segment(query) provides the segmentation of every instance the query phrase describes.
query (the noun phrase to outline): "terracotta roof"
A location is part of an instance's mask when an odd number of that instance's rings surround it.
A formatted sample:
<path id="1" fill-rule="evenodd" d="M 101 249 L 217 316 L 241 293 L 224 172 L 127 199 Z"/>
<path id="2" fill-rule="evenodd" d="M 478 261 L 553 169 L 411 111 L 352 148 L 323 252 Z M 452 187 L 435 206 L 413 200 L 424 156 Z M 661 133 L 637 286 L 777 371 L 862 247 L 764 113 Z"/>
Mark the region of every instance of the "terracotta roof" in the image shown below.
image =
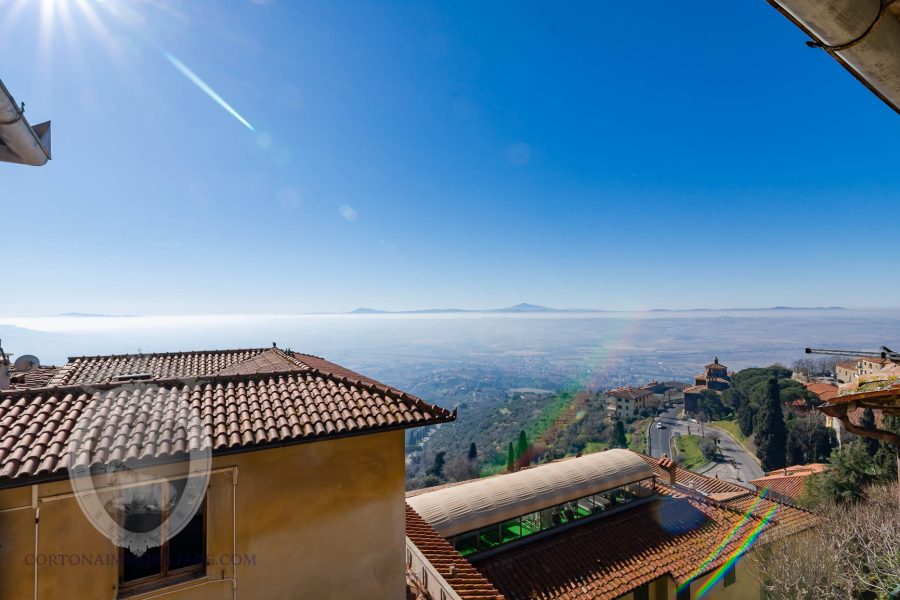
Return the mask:
<path id="1" fill-rule="evenodd" d="M 714 360 L 714 362 L 709 364 L 705 365 L 704 369 L 727 369 L 727 367 L 726 367 L 720 363 L 718 359 L 717 356 Z"/>
<path id="2" fill-rule="evenodd" d="M 677 467 L 677 463 L 667 456 L 662 457 L 657 463 L 660 468 L 667 471 L 675 467 Z"/>
<path id="3" fill-rule="evenodd" d="M 172 380 L 137 381 L 124 384 L 99 384 L 89 387 L 73 386 L 0 392 L 0 486 L 29 484 L 29 478 L 57 478 L 65 475 L 67 467 L 66 449 L 70 439 L 85 432 L 73 432 L 81 415 L 97 415 L 104 423 L 95 463 L 115 460 L 146 462 L 177 459 L 200 442 L 186 439 L 185 428 L 172 427 L 172 414 L 177 397 L 187 403 L 195 416 L 200 419 L 214 454 L 240 451 L 451 421 L 456 417 L 444 409 L 394 389 L 308 367 L 291 372 L 262 374 L 218 375 L 191 382 Z M 131 404 L 122 398 L 137 400 Z"/>
<path id="4" fill-rule="evenodd" d="M 666 388 L 677 389 L 682 390 L 689 386 L 689 384 L 683 382 L 673 381 L 667 381 L 662 384 Z"/>
<path id="5" fill-rule="evenodd" d="M 857 370 L 857 360 L 853 360 L 851 361 L 843 361 L 836 364 L 836 368 L 841 368 L 851 370 Z"/>
<path id="6" fill-rule="evenodd" d="M 837 395 L 838 391 L 838 387 L 835 385 L 824 383 L 807 383 L 805 385 L 806 389 L 815 394 L 822 400 L 826 402 Z"/>
<path id="7" fill-rule="evenodd" d="M 616 398 L 625 398 L 633 400 L 637 400 L 652 395 L 652 392 L 648 390 L 636 389 L 629 387 L 617 388 L 609 391 L 606 395 Z"/>
<path id="8" fill-rule="evenodd" d="M 708 477 L 677 467 L 676 473 L 677 483 L 703 494 L 724 493 L 732 493 L 736 492 L 753 495 L 751 490 L 742 486 L 722 480 Z M 661 478 L 666 478 L 666 469 L 661 463 L 669 458 L 658 459 L 639 453 L 635 453 L 651 466 L 657 476 Z"/>
<path id="9" fill-rule="evenodd" d="M 743 513 L 755 505 L 754 513 L 760 514 L 777 505 L 777 516 L 773 522 L 779 526 L 770 533 L 780 535 L 787 535 L 809 527 L 815 523 L 815 517 L 809 512 L 765 498 L 760 499 L 760 495 L 741 485 L 702 475 L 678 467 L 676 482 L 680 491 L 696 492 L 712 500 L 718 501 L 724 505 Z M 639 455 L 652 466 L 660 478 L 665 476 L 664 470 L 654 458 L 641 454 Z"/>
<path id="10" fill-rule="evenodd" d="M 865 362 L 873 364 L 881 365 L 883 366 L 891 362 L 889 359 L 881 357 L 860 357 L 857 362 Z"/>
<path id="11" fill-rule="evenodd" d="M 703 390 L 708 389 L 706 386 L 700 385 L 694 385 L 683 388 L 683 392 L 688 394 L 693 393 L 699 393 Z"/>
<path id="12" fill-rule="evenodd" d="M 60 367 L 50 366 L 40 366 L 27 371 L 20 372 L 11 367 L 10 371 L 10 377 L 11 389 L 16 389 L 20 390 L 37 387 L 43 387 L 47 385 L 52 378 L 58 371 Z"/>
<path id="13" fill-rule="evenodd" d="M 70 357 L 68 363 L 50 380 L 50 385 L 58 386 L 105 383 L 127 375 L 147 374 L 155 378 L 197 377 L 214 375 L 245 374 L 260 372 L 283 372 L 296 370 L 305 366 L 299 357 L 305 357 L 276 348 L 257 348 L 253 349 L 239 349 L 118 355 Z"/>
<path id="14" fill-rule="evenodd" d="M 498 590 L 477 570 L 439 535 L 439 534 L 407 504 L 406 509 L 406 535 L 409 539 L 460 597 L 465 600 L 503 598 Z"/>
<path id="15" fill-rule="evenodd" d="M 815 463 L 814 464 L 793 466 L 787 468 L 769 472 L 764 477 L 749 481 L 760 490 L 768 490 L 786 498 L 797 499 L 803 494 L 806 480 L 809 476 L 823 472 L 829 467 L 825 464 Z"/>
<path id="16" fill-rule="evenodd" d="M 676 486 L 664 485 L 665 464 L 649 456 L 637 454 L 660 478 L 656 483 L 659 499 L 623 509 L 619 512 L 582 523 L 486 555 L 469 557 L 477 568 L 506 598 L 614 599 L 660 577 L 671 576 L 679 583 L 705 574 L 719 567 L 761 521 L 763 515 L 774 507 L 774 516 L 764 527 L 762 541 L 767 541 L 805 529 L 815 524 L 816 518 L 807 511 L 763 497 L 742 486 L 676 468 Z M 716 553 L 716 549 L 728 538 L 728 543 Z"/>
<path id="17" fill-rule="evenodd" d="M 820 473 L 828 469 L 830 465 L 823 463 L 812 463 L 804 465 L 795 465 L 781 469 L 772 470 L 766 473 L 766 477 L 773 476 L 783 476 Z"/>
<path id="18" fill-rule="evenodd" d="M 661 577 L 670 576 L 679 584 L 707 573 L 721 566 L 745 540 L 772 502 L 764 500 L 754 507 L 756 495 L 743 493 L 740 498 L 724 503 L 697 496 L 669 486 L 658 484 L 659 499 L 561 531 L 557 534 L 520 545 L 476 561 L 474 565 L 508 598 L 614 599 Z M 778 505 L 774 518 L 765 528 L 771 531 L 780 527 L 779 518 L 786 512 L 801 513 L 804 529 L 814 522 L 812 515 L 785 505 Z M 724 540 L 730 540 L 720 549 Z"/>

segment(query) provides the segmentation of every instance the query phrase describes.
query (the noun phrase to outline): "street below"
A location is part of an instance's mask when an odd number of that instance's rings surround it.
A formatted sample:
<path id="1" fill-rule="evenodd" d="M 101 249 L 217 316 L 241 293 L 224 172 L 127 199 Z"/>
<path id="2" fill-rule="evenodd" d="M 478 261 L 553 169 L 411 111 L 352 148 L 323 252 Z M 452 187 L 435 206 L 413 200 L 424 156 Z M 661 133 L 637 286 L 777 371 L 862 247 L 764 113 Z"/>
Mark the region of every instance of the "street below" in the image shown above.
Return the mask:
<path id="1" fill-rule="evenodd" d="M 676 406 L 665 411 L 655 418 L 649 429 L 648 438 L 650 455 L 657 458 L 665 454 L 671 457 L 674 455 L 674 438 L 681 435 L 696 435 L 719 439 L 719 457 L 715 461 L 698 466 L 693 470 L 709 477 L 714 477 L 749 487 L 748 481 L 764 476 L 764 472 L 754 458 L 726 432 L 687 420 L 683 420 L 678 417 L 681 407 Z M 663 423 L 664 429 L 657 428 L 657 423 Z"/>

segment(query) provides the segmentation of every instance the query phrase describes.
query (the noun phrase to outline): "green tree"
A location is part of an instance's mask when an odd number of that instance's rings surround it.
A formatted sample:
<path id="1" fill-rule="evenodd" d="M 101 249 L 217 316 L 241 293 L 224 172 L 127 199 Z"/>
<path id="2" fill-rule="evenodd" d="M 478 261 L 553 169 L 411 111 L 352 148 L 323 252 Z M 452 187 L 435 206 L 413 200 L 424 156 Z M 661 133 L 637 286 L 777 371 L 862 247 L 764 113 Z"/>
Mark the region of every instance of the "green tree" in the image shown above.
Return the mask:
<path id="1" fill-rule="evenodd" d="M 610 442 L 610 448 L 627 448 L 627 441 L 624 424 L 622 420 L 616 418 L 614 425 Z"/>
<path id="2" fill-rule="evenodd" d="M 831 468 L 825 473 L 813 476 L 808 480 L 805 493 L 807 502 L 814 505 L 821 502 L 833 501 L 842 502 L 854 501 L 862 498 L 864 487 L 871 483 L 890 480 L 896 475 L 895 466 L 886 473 L 877 469 L 872 457 L 868 453 L 866 446 L 861 439 L 856 439 L 831 453 Z"/>
<path id="3" fill-rule="evenodd" d="M 718 445 L 714 439 L 707 437 L 700 438 L 699 447 L 701 452 L 705 460 L 712 461 L 716 459 L 718 454 Z"/>
<path id="4" fill-rule="evenodd" d="M 898 474 L 898 454 L 900 454 L 900 447 L 891 443 L 882 441 L 878 450 L 873 458 L 876 469 L 880 472 L 885 473 L 888 478 L 896 478 Z M 896 416 L 884 415 L 882 429 L 900 435 L 900 416 Z"/>
<path id="5" fill-rule="evenodd" d="M 747 398 L 743 398 L 742 402 L 737 411 L 737 419 L 738 425 L 741 431 L 745 436 L 749 436 L 753 434 L 754 424 L 756 412 Z"/>
<path id="6" fill-rule="evenodd" d="M 706 389 L 701 391 L 700 398 L 697 403 L 697 411 L 702 418 L 706 421 L 723 419 L 728 416 L 729 411 L 723 403 L 719 393 L 713 390 Z"/>
<path id="7" fill-rule="evenodd" d="M 527 436 L 525 431 L 520 431 L 517 442 L 516 450 L 517 468 L 522 469 L 530 464 L 529 447 Z"/>
<path id="8" fill-rule="evenodd" d="M 761 409 L 757 416 L 756 433 L 757 455 L 760 459 L 762 468 L 766 471 L 780 469 L 786 467 L 786 447 L 787 437 L 783 413 L 781 404 L 778 380 L 770 378 L 767 383 L 766 390 Z"/>
<path id="9" fill-rule="evenodd" d="M 444 477 L 444 468 L 446 451 L 441 451 L 436 453 L 434 460 L 433 465 L 426 470 L 426 474 L 441 479 Z"/>
<path id="10" fill-rule="evenodd" d="M 468 461 L 472 461 L 476 460 L 478 455 L 477 450 L 476 444 L 473 442 L 471 442 L 469 447 L 468 454 Z"/>
<path id="11" fill-rule="evenodd" d="M 512 473 L 515 469 L 515 458 L 514 447 L 511 441 L 508 446 L 507 463 L 507 471 Z"/>
<path id="12" fill-rule="evenodd" d="M 876 430 L 876 420 L 874 412 L 871 408 L 865 408 L 860 419 L 859 425 L 870 432 Z M 874 456 L 881 445 L 878 439 L 867 438 L 863 437 L 864 444 L 870 456 Z"/>
<path id="13" fill-rule="evenodd" d="M 817 421 L 814 415 L 790 418 L 786 423 L 787 433 L 786 457 L 788 465 L 795 465 L 826 461 L 831 453 L 832 449 L 837 445 L 836 437 L 833 430 L 826 427 Z"/>

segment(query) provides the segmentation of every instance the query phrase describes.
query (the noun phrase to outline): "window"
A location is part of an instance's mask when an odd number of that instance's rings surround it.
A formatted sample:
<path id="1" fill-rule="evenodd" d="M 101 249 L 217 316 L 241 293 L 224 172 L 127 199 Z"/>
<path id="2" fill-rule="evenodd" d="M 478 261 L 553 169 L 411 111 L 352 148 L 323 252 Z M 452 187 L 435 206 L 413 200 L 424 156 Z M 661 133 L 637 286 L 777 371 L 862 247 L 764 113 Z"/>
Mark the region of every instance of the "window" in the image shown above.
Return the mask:
<path id="1" fill-rule="evenodd" d="M 735 568 L 731 567 L 725 572 L 724 579 L 724 587 L 728 587 L 736 582 L 736 575 Z"/>
<path id="2" fill-rule="evenodd" d="M 448 541 L 462 556 L 466 557 L 555 527 L 569 524 L 611 508 L 617 507 L 650 495 L 653 489 L 650 479 L 603 492 L 582 497 L 557 505 L 551 506 L 498 523 L 450 537 Z"/>
<path id="3" fill-rule="evenodd" d="M 197 511 L 178 533 L 160 543 L 159 536 L 169 524 L 169 510 L 177 510 L 178 501 L 188 488 L 189 479 L 182 479 L 123 489 L 109 508 L 127 531 L 146 533 L 155 539 L 155 544 L 139 555 L 126 548 L 119 548 L 119 589 L 124 594 L 138 593 L 195 578 L 205 574 L 206 558 L 206 502 L 205 498 Z"/>
<path id="4" fill-rule="evenodd" d="M 634 600 L 649 600 L 649 585 L 645 584 L 634 590 Z"/>

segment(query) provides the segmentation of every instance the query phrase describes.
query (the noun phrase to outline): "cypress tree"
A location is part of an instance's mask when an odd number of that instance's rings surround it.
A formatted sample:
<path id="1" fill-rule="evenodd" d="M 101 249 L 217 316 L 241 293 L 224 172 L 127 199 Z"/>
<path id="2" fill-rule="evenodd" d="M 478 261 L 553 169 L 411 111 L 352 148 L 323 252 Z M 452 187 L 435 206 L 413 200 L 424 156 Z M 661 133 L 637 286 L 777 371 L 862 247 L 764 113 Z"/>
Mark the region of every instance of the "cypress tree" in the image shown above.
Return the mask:
<path id="1" fill-rule="evenodd" d="M 518 468 L 522 468 L 528 466 L 530 463 L 530 459 L 528 449 L 528 442 L 526 433 L 521 430 L 517 441 L 516 456 L 518 464 Z"/>
<path id="2" fill-rule="evenodd" d="M 508 447 L 507 466 L 507 471 L 512 473 L 515 469 L 515 457 L 514 450 L 512 442 L 510 442 Z"/>
<path id="3" fill-rule="evenodd" d="M 755 412 L 748 399 L 743 399 L 738 408 L 737 415 L 737 419 L 740 430 L 746 436 L 752 435 L 754 426 Z"/>
<path id="4" fill-rule="evenodd" d="M 766 391 L 761 408 L 757 416 L 756 433 L 757 455 L 760 459 L 762 467 L 766 472 L 786 467 L 786 452 L 787 436 L 783 413 L 781 405 L 779 388 L 777 379 L 771 377 L 767 383 Z"/>
<path id="5" fill-rule="evenodd" d="M 627 440 L 623 421 L 619 419 L 616 419 L 614 425 L 612 439 L 610 445 L 613 448 L 627 448 Z"/>
<path id="6" fill-rule="evenodd" d="M 469 447 L 468 454 L 468 460 L 473 461 L 477 459 L 477 450 L 475 442 L 471 442 Z"/>
<path id="7" fill-rule="evenodd" d="M 436 478 L 444 479 L 445 451 L 436 452 L 433 465 L 426 470 L 426 474 L 435 476 Z"/>

